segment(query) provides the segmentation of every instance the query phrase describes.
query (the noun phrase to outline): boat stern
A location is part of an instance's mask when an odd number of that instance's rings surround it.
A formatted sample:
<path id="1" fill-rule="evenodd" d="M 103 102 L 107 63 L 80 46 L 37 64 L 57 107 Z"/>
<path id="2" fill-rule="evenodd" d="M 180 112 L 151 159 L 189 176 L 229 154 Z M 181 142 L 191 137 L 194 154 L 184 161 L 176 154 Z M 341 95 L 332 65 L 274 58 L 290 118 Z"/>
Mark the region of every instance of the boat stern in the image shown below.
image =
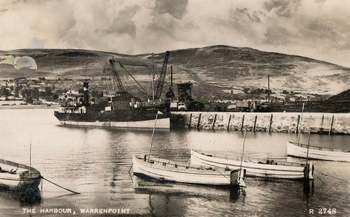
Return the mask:
<path id="1" fill-rule="evenodd" d="M 314 178 L 314 166 L 312 162 L 310 161 L 305 165 L 304 170 L 304 179 L 307 180 L 313 180 Z"/>
<path id="2" fill-rule="evenodd" d="M 41 176 L 40 172 L 36 171 L 31 171 L 27 170 L 19 174 L 20 180 L 20 181 L 17 186 L 17 190 L 32 189 L 37 189 L 41 181 Z"/>
<path id="3" fill-rule="evenodd" d="M 145 155 L 135 154 L 137 155 L 133 155 L 132 160 L 132 164 L 133 174 L 135 175 L 142 174 L 142 164 L 147 161 L 148 158 L 146 154 Z"/>
<path id="4" fill-rule="evenodd" d="M 233 188 L 239 189 L 240 188 L 246 188 L 245 178 L 246 172 L 246 170 L 242 168 L 243 169 L 232 170 L 230 173 L 230 186 Z"/>

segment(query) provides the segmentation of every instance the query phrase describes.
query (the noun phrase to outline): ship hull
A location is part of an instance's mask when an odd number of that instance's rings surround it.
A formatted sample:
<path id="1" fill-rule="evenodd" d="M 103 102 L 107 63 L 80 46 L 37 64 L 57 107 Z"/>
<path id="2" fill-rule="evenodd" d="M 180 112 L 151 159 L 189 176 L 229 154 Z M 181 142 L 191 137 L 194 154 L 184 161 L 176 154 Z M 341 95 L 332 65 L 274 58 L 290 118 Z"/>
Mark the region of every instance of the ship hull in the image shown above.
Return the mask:
<path id="1" fill-rule="evenodd" d="M 97 121 L 93 122 L 77 121 L 60 121 L 61 125 L 68 126 L 73 126 L 92 127 L 96 127 L 117 128 L 134 128 L 145 129 L 149 129 L 154 127 L 155 120 L 148 120 L 144 121 L 131 121 L 123 122 L 107 121 L 103 122 Z M 163 119 L 158 119 L 157 122 L 156 128 L 161 129 L 169 129 L 170 127 L 170 118 L 161 118 Z"/>
<path id="2" fill-rule="evenodd" d="M 39 176 L 38 178 L 28 179 L 23 180 L 19 179 L 11 178 L 13 179 L 6 178 L 8 179 L 2 178 L 0 178 L 0 189 L 14 191 L 24 191 L 27 189 L 37 189 L 40 183 L 41 179 Z"/>
<path id="3" fill-rule="evenodd" d="M 156 114 L 150 113 L 135 113 L 131 114 L 130 112 L 120 113 L 107 113 L 98 115 L 92 114 L 67 113 L 59 112 L 55 112 L 56 118 L 60 121 L 61 125 L 68 126 L 94 127 L 113 128 L 130 128 L 147 129 L 151 129 L 155 127 L 158 129 L 170 129 L 170 116 L 162 114 L 158 116 L 156 125 L 155 120 Z"/>

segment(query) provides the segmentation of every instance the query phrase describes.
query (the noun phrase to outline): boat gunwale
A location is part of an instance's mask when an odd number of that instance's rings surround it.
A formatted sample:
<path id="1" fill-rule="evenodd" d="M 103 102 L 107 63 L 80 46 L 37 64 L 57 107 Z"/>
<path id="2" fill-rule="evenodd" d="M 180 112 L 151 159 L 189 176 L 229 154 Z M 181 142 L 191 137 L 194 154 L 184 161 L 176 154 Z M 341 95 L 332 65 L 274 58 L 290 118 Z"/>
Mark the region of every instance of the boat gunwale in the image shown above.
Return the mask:
<path id="1" fill-rule="evenodd" d="M 39 177 L 24 178 L 17 178 L 19 179 L 13 178 L 4 178 L 0 177 L 0 180 L 15 181 L 21 182 L 24 181 L 22 182 L 34 181 L 42 178 L 40 177 L 42 176 L 37 176 Z"/>
<path id="2" fill-rule="evenodd" d="M 223 168 L 221 172 L 219 168 L 208 167 L 203 166 L 201 167 L 196 167 L 184 164 L 180 162 L 178 164 L 173 161 L 168 160 L 159 158 L 151 158 L 150 161 L 154 161 L 154 163 L 149 163 L 151 162 L 145 161 L 144 162 L 144 158 L 140 157 L 140 155 L 136 155 L 133 157 L 144 163 L 141 165 L 148 165 L 155 169 L 159 169 L 165 171 L 169 171 L 173 172 L 190 174 L 203 175 L 214 175 L 229 176 L 231 171 L 239 171 L 239 169 L 225 171 Z M 166 163 L 166 165 L 171 165 L 174 167 L 169 167 L 163 166 L 163 163 Z M 205 174 L 199 173 L 201 172 L 205 172 Z M 176 164 L 179 167 L 175 167 Z M 187 171 L 193 171 L 192 173 Z M 183 169 L 185 170 L 180 170 Z"/>
<path id="3" fill-rule="evenodd" d="M 312 160 L 327 161 L 340 162 L 344 162 L 349 163 L 350 161 L 350 152 L 341 152 L 325 150 L 314 149 L 310 148 L 312 149 L 309 149 L 309 153 L 308 158 Z M 302 146 L 297 146 L 299 145 L 295 144 L 289 142 L 287 145 L 287 155 L 292 157 L 305 159 L 307 155 L 307 148 Z"/>
<path id="4" fill-rule="evenodd" d="M 300 143 L 292 141 L 288 141 L 288 144 L 291 144 L 298 147 L 302 148 L 307 149 L 308 146 L 310 151 L 310 149 L 320 151 L 325 151 L 333 153 L 337 153 L 348 154 L 350 157 L 350 151 L 344 151 L 337 148 L 330 148 L 317 146 L 309 145 L 302 143 Z"/>
<path id="5" fill-rule="evenodd" d="M 41 177 L 41 176 L 40 172 L 36 169 L 30 166 L 20 163 L 18 163 L 11 161 L 3 159 L 0 159 L 0 164 L 8 165 L 11 166 L 19 168 L 25 169 L 31 172 L 29 173 L 32 175 L 32 177 L 28 178 L 20 178 L 20 180 L 29 179 L 36 179 Z M 39 176 L 37 177 L 33 176 L 34 175 Z"/>
<path id="6" fill-rule="evenodd" d="M 266 167 L 268 168 L 258 168 L 251 166 L 244 166 L 244 168 L 256 169 L 263 170 L 270 170 L 283 171 L 292 170 L 291 168 L 281 169 L 272 168 L 277 166 L 282 167 L 294 167 L 294 169 L 302 167 L 304 168 L 305 166 L 305 164 L 296 162 L 278 161 L 273 161 L 281 164 L 274 165 L 276 164 L 268 164 L 263 162 L 259 163 L 254 161 L 244 160 L 243 161 L 244 163 L 253 164 L 257 164 L 257 165 Z M 192 157 L 192 152 L 196 153 L 196 155 L 201 155 L 207 158 L 214 158 L 219 159 L 223 161 L 227 161 L 229 163 L 225 164 L 228 166 L 230 165 L 230 161 L 237 161 L 228 158 L 218 157 L 218 156 L 206 154 L 202 152 L 197 151 L 192 149 L 191 151 L 191 155 Z M 196 157 L 202 160 L 211 162 L 212 163 L 223 164 L 224 166 L 224 163 L 220 162 L 212 161 L 201 158 L 197 156 Z M 299 172 L 301 171 L 297 170 L 295 171 Z"/>

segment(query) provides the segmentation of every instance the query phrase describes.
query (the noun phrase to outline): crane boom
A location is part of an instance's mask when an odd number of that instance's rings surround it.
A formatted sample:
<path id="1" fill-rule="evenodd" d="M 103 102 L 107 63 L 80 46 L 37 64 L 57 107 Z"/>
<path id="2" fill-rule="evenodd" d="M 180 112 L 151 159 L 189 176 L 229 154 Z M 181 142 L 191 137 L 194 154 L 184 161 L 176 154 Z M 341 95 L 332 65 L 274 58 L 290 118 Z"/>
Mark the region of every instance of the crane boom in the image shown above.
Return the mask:
<path id="1" fill-rule="evenodd" d="M 110 59 L 109 62 L 111 65 L 112 70 L 113 74 L 114 75 L 116 80 L 116 84 L 120 92 L 126 92 L 126 90 L 122 82 L 119 74 L 117 70 L 116 66 L 115 62 L 116 63 L 115 59 Z"/>
<path id="2" fill-rule="evenodd" d="M 124 66 L 120 61 L 119 64 L 121 67 L 122 68 L 126 71 L 124 72 L 127 72 L 129 76 L 133 79 L 140 91 L 146 96 L 148 96 L 148 94 L 146 90 L 144 88 L 135 78 Z"/>
<path id="3" fill-rule="evenodd" d="M 163 90 L 166 74 L 168 61 L 170 52 L 168 51 L 166 51 L 163 63 L 162 68 L 160 72 L 159 77 L 156 84 L 155 95 L 154 99 L 159 99 L 161 96 Z"/>

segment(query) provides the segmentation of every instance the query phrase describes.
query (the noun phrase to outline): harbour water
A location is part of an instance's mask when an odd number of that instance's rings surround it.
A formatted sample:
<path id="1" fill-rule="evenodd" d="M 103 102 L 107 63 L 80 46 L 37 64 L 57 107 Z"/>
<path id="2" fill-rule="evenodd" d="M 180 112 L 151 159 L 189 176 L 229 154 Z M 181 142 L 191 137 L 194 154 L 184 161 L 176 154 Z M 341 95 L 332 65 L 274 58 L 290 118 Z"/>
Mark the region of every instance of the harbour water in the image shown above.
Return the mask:
<path id="1" fill-rule="evenodd" d="M 315 161 L 315 169 L 314 192 L 304 193 L 303 182 L 283 181 L 268 182 L 251 178 L 247 180 L 247 188 L 244 194 L 234 195 L 226 189 L 216 189 L 212 187 L 169 184 L 135 188 L 135 183 L 145 182 L 129 176 L 132 154 L 149 152 L 152 131 L 120 130 L 62 127 L 54 117 L 52 109 L 42 109 L 24 110 L 0 110 L 0 158 L 29 164 L 29 148 L 32 143 L 32 165 L 40 171 L 43 176 L 63 186 L 82 193 L 78 195 L 70 195 L 46 182 L 42 186 L 41 201 L 31 205 L 23 203 L 5 193 L 0 193 L 0 216 L 74 216 L 70 214 L 39 213 L 41 209 L 70 209 L 76 212 L 76 216 L 83 216 L 80 209 L 118 209 L 132 216 L 350 216 L 350 163 Z M 241 153 L 243 136 L 238 132 L 185 131 L 157 131 L 154 138 L 152 154 L 159 157 L 188 162 L 191 148 L 215 154 L 231 156 Z M 295 135 L 286 134 L 248 133 L 246 143 L 246 156 L 252 156 L 261 153 L 282 157 L 286 156 L 286 142 Z M 324 146 L 331 146 L 349 151 L 350 147 L 349 136 L 333 135 L 311 135 L 311 143 Z M 36 213 L 25 213 L 23 208 L 32 208 Z M 325 209 L 334 211 L 322 215 Z M 107 216 L 103 215 L 91 214 L 86 216 Z"/>

